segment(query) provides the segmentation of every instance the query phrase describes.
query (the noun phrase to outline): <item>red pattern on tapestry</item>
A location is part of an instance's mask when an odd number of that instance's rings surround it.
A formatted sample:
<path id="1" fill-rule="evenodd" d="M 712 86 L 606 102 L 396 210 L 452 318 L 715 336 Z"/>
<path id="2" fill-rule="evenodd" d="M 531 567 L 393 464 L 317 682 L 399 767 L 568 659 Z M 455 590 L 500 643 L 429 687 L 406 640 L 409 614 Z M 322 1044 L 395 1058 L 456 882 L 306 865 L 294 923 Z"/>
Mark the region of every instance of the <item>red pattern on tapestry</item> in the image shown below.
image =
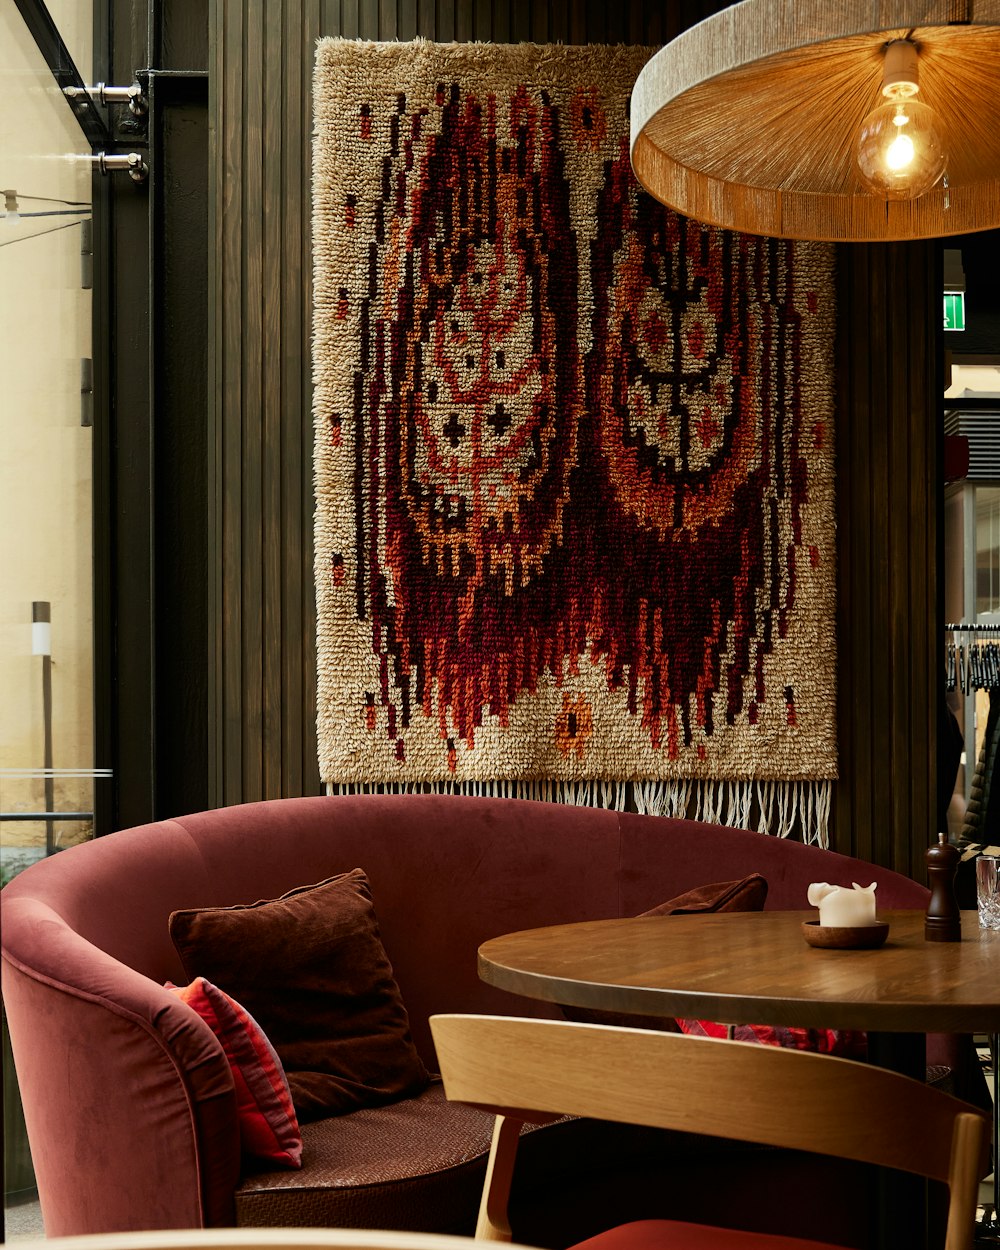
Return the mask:
<path id="1" fill-rule="evenodd" d="M 672 758 L 740 715 L 755 723 L 764 695 L 764 664 L 792 609 L 808 475 L 799 444 L 822 441 L 822 426 L 804 428 L 798 389 L 800 324 L 791 289 L 792 244 L 719 232 L 679 217 L 637 190 L 625 147 L 606 165 L 589 265 L 592 308 L 578 309 L 579 275 L 560 132 L 584 148 L 606 127 L 593 93 L 579 92 L 565 119 L 543 91 L 538 99 L 521 88 L 512 102 L 509 133 L 499 133 L 495 102 L 440 84 L 441 131 L 422 136 L 423 114 L 408 115 L 403 96 L 393 119 L 361 311 L 361 351 L 355 386 L 356 607 L 359 620 L 369 620 L 381 679 L 362 710 L 370 726 L 378 703 L 398 760 L 405 759 L 405 732 L 415 714 L 436 719 L 452 771 L 459 741 L 470 749 L 486 715 L 506 726 L 512 704 L 548 673 L 558 683 L 585 663 L 602 667 L 608 688 L 622 690 L 652 743 Z M 552 731 L 564 756 L 579 754 L 591 727 L 589 706 L 566 698 Z M 362 134 L 370 136 L 369 114 L 361 109 Z M 794 691 L 783 691 L 794 724 Z"/>

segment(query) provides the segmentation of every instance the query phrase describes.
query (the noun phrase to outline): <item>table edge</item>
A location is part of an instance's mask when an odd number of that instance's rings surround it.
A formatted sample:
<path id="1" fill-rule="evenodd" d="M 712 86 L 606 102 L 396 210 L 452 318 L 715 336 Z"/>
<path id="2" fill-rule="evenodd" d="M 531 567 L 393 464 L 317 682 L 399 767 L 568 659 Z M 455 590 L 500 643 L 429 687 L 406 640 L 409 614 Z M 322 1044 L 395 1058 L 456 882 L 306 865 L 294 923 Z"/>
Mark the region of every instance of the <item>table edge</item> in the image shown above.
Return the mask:
<path id="1" fill-rule="evenodd" d="M 914 1023 L 914 1004 L 871 1000 L 841 1002 L 819 999 L 785 997 L 778 1000 L 761 999 L 752 995 L 724 994 L 709 991 L 593 982 L 514 968 L 490 959 L 482 952 L 493 943 L 516 934 L 504 934 L 483 943 L 477 953 L 479 979 L 497 989 L 537 1001 L 616 1014 L 709 1019 L 725 1024 L 763 1024 L 796 1027 L 846 1029 L 880 1032 L 945 1033 L 1000 1032 L 1000 999 L 990 1002 L 922 1004 L 919 1023 Z M 791 921 L 815 918 L 815 911 L 783 912 Z M 893 916 L 913 915 L 916 909 L 904 909 L 884 913 L 891 925 Z M 630 918 L 616 918 L 610 921 L 586 921 L 577 923 L 598 926 Z M 851 956 L 845 952 L 816 952 L 840 958 Z"/>

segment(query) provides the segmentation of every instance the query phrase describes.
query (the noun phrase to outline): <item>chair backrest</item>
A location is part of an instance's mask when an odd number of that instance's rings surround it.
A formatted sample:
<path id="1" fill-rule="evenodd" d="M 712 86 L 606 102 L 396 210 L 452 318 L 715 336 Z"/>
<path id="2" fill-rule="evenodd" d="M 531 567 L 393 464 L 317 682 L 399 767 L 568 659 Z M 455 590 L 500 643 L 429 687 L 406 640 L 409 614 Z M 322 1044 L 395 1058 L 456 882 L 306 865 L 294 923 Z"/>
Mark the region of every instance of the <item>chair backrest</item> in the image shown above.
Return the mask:
<path id="1" fill-rule="evenodd" d="M 234 1228 L 230 1229 L 179 1229 L 71 1236 L 57 1239 L 60 1250 L 472 1250 L 472 1238 L 456 1235 L 379 1230 L 308 1228 Z M 51 1250 L 52 1239 L 22 1239 L 23 1250 Z"/>
<path id="2" fill-rule="evenodd" d="M 988 1152 L 988 1120 L 978 1109 L 908 1077 L 852 1061 L 774 1047 L 625 1028 L 511 1017 L 441 1015 L 432 1017 L 431 1025 L 446 1097 L 493 1111 L 498 1117 L 476 1236 L 486 1240 L 510 1240 L 506 1209 L 520 1126 L 568 1114 L 697 1133 L 806 1151 L 895 1168 L 946 1183 L 950 1191 L 946 1250 L 971 1247 L 978 1180 Z"/>

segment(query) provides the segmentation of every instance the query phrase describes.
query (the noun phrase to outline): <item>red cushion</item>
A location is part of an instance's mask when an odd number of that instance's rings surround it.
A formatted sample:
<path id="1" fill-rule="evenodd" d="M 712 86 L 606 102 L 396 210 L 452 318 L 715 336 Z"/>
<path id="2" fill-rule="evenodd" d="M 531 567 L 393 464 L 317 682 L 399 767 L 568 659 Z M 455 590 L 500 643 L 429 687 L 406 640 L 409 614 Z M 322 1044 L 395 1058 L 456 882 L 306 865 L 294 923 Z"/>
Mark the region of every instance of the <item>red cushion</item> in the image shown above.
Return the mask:
<path id="1" fill-rule="evenodd" d="M 863 1059 L 867 1053 L 867 1037 L 866 1032 L 785 1026 L 757 1025 L 733 1025 L 732 1036 L 733 1040 L 754 1042 L 828 1054 L 854 1059 Z M 726 1038 L 729 1034 L 727 1025 L 711 1021 L 688 1019 L 677 1020 L 681 1031 L 690 1035 Z"/>
<path id="2" fill-rule="evenodd" d="M 167 987 L 201 1016 L 219 1039 L 231 1068 L 234 1080 L 242 1150 L 246 1156 L 267 1161 L 270 1165 L 297 1169 L 301 1167 L 302 1140 L 287 1081 L 278 1056 L 262 1030 L 240 1004 L 203 977 L 197 977 L 188 986 L 180 987 L 168 983 Z"/>
<path id="3" fill-rule="evenodd" d="M 843 1250 L 829 1243 L 780 1235 L 665 1220 L 641 1220 L 618 1226 L 578 1243 L 571 1250 L 693 1250 Z"/>

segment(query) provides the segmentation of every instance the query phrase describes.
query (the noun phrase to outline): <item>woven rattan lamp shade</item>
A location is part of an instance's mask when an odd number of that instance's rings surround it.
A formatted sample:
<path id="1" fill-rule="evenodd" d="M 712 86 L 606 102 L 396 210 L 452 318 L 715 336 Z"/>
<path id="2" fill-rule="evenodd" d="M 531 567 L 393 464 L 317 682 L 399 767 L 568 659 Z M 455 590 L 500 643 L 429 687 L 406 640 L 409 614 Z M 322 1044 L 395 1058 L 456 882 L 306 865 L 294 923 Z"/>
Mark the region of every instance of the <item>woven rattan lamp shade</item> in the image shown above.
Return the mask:
<path id="1" fill-rule="evenodd" d="M 651 58 L 639 75 L 631 99 L 631 156 L 636 177 L 655 198 L 689 217 L 733 230 L 796 239 L 876 241 L 938 237 L 1000 227 L 1000 0 L 917 0 L 907 3 L 824 0 L 743 0 L 680 35 Z M 934 109 L 943 128 L 948 156 L 944 182 L 914 200 L 880 200 L 863 186 L 855 161 L 856 137 L 863 118 L 881 101 L 883 50 L 892 39 L 911 39 L 919 50 L 920 100 Z"/>

